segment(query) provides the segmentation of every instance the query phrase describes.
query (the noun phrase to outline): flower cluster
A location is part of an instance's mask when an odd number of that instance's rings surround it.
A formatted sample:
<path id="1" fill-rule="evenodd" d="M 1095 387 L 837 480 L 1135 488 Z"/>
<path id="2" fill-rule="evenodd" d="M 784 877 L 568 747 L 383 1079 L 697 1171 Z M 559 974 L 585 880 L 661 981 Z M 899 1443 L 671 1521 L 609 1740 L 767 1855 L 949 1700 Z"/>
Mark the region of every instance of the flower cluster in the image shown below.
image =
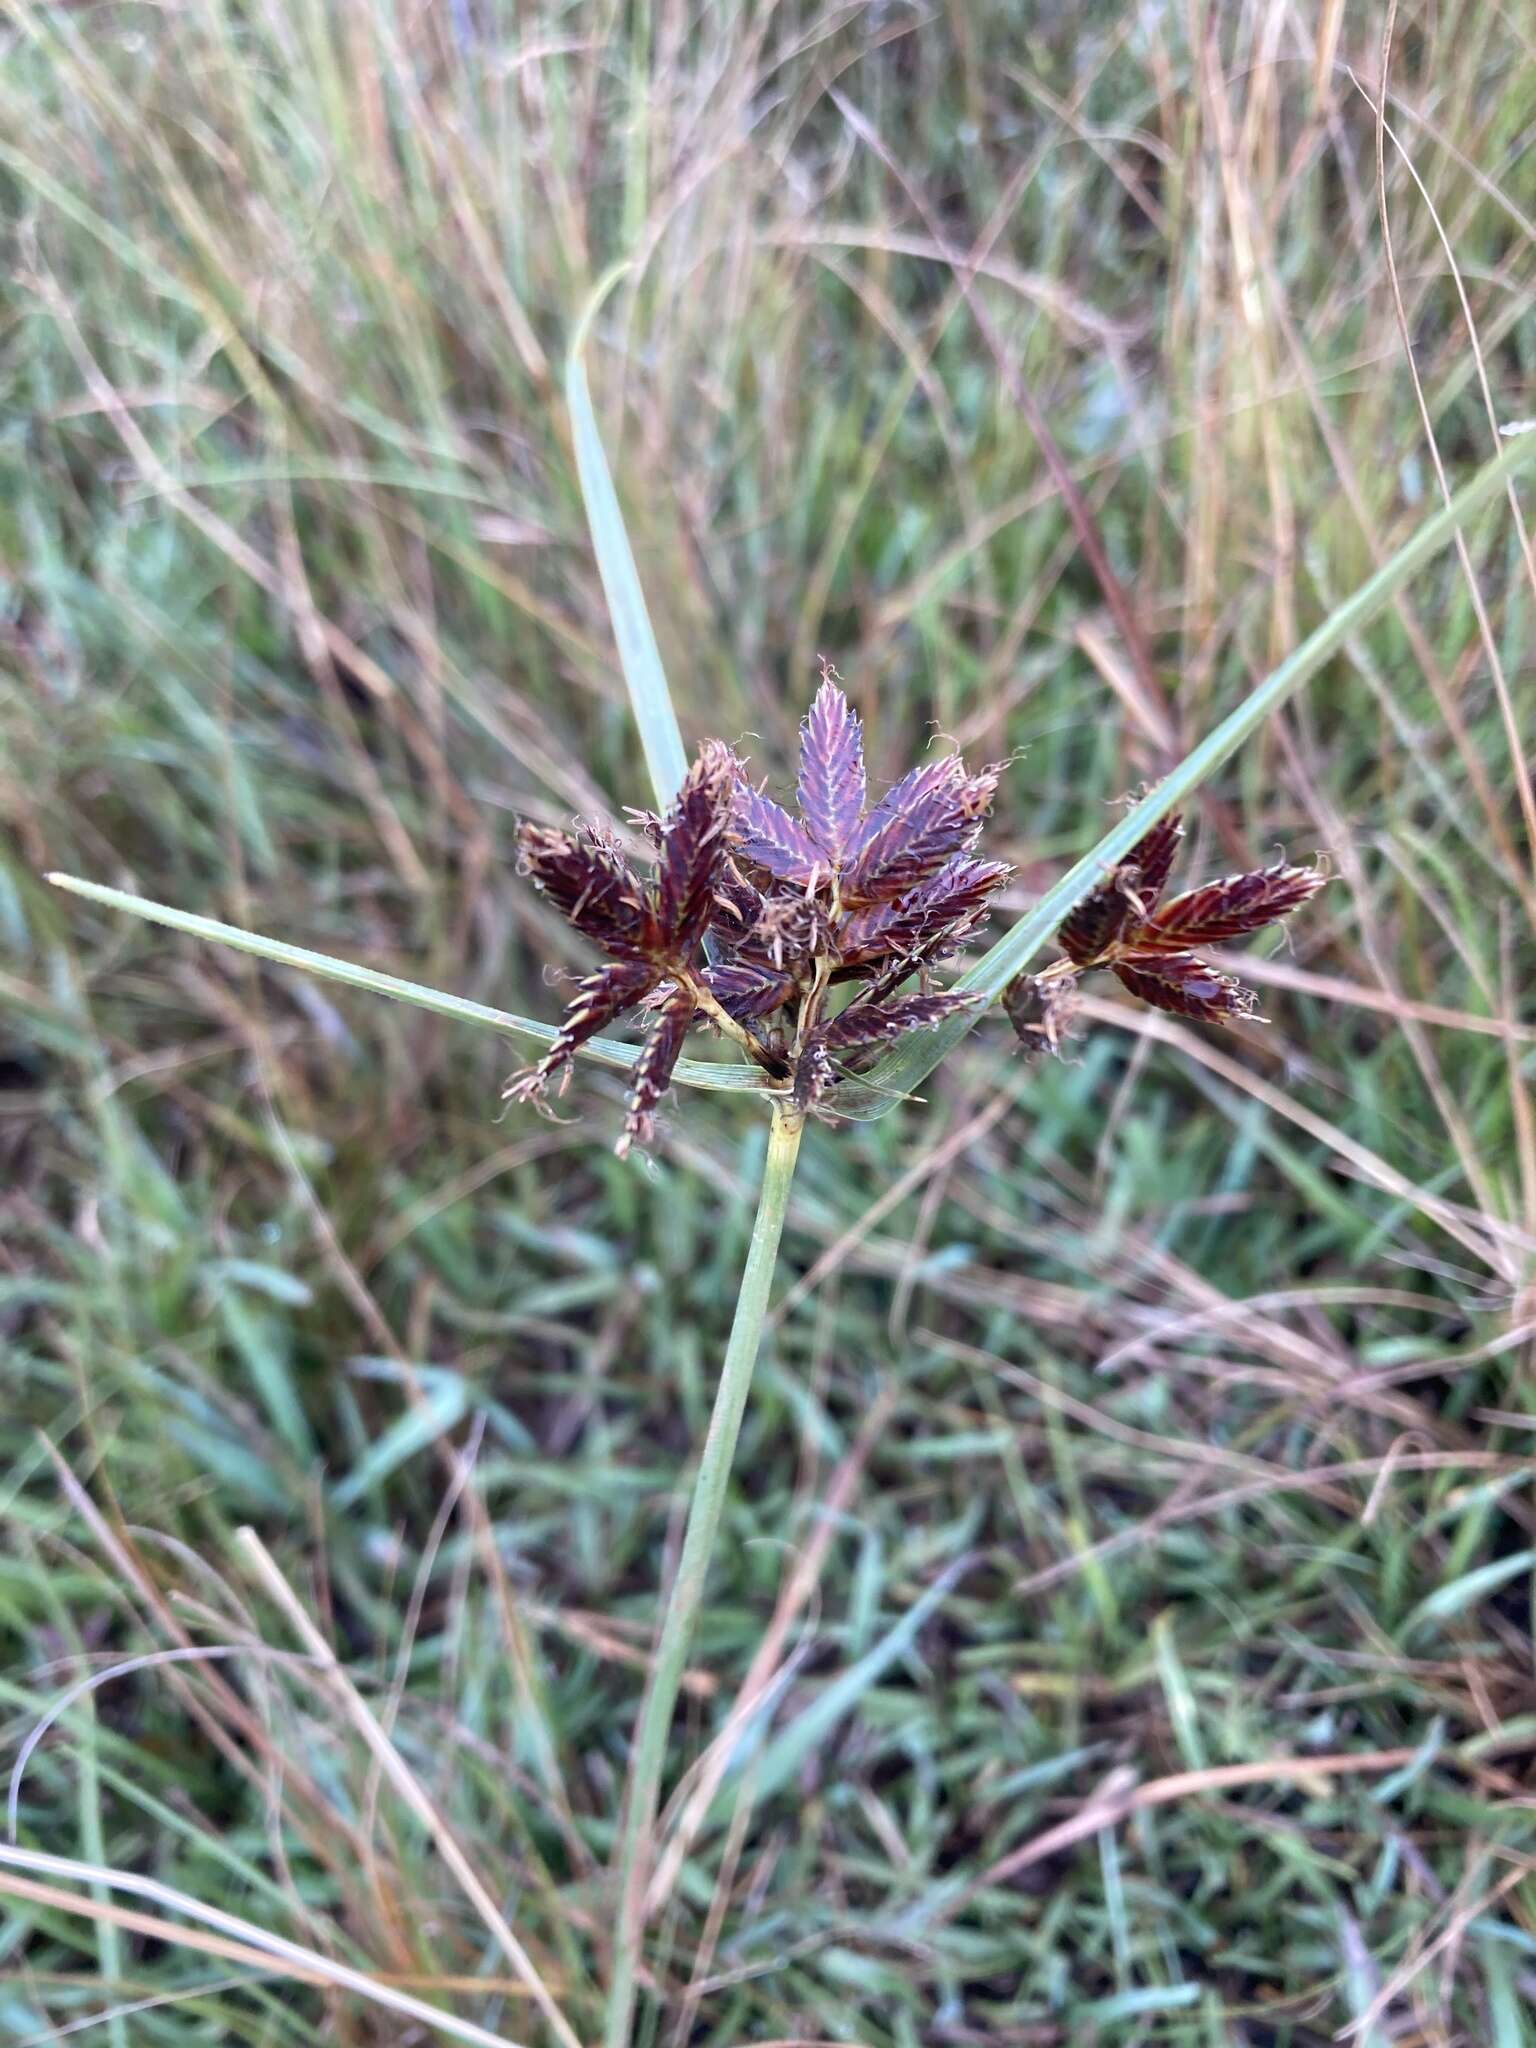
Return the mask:
<path id="1" fill-rule="evenodd" d="M 1003 1001 L 1020 1039 L 1031 1049 L 1057 1051 L 1074 1014 L 1079 976 L 1090 969 L 1109 968 L 1130 993 L 1167 1013 L 1216 1023 L 1254 1015 L 1256 998 L 1240 981 L 1206 962 L 1195 950 L 1247 935 L 1290 915 L 1314 895 L 1327 879 L 1323 869 L 1278 865 L 1221 878 L 1162 901 L 1184 828 L 1176 813 L 1156 823 L 1108 878 L 1075 908 L 1055 934 L 1066 957 L 1037 976 L 1021 975 L 1006 990 Z"/>
<path id="2" fill-rule="evenodd" d="M 607 964 L 581 980 L 548 1053 L 508 1084 L 510 1098 L 536 1101 L 555 1077 L 564 1085 L 576 1050 L 607 1024 L 635 1009 L 649 1017 L 649 1035 L 635 1065 L 619 1153 L 648 1140 L 689 1029 L 701 1024 L 729 1035 L 762 1070 L 766 1087 L 804 1114 L 826 1104 L 832 1086 L 880 1045 L 937 1023 L 980 998 L 932 988 L 930 971 L 978 928 L 1011 867 L 976 855 L 1000 770 L 968 771 L 957 753 L 937 753 L 869 804 L 860 722 L 829 667 L 801 729 L 797 815 L 768 797 L 725 743 L 705 743 L 665 816 L 636 816 L 655 854 L 655 871 L 643 880 L 629 865 L 614 834 L 590 824 L 573 833 L 525 823 L 518 838 L 523 871 L 565 918 L 608 955 Z M 1220 1022 L 1253 1014 L 1254 995 L 1196 951 L 1289 916 L 1323 884 L 1323 872 L 1282 865 L 1228 877 L 1162 901 L 1183 830 L 1179 817 L 1162 819 L 1064 922 L 1056 935 L 1065 957 L 1040 974 L 1017 977 L 1003 1002 L 1024 1045 L 1057 1050 L 1070 1024 L 1081 974 L 1108 967 L 1133 995 L 1177 1016 Z"/>
<path id="3" fill-rule="evenodd" d="M 508 1086 L 515 1099 L 536 1099 L 557 1074 L 563 1081 L 579 1045 L 637 1005 L 653 1014 L 649 1037 L 636 1068 L 619 1152 L 652 1136 L 655 1112 L 691 1026 L 703 1022 L 729 1034 L 764 1071 L 765 1084 L 805 1111 L 816 1109 L 840 1074 L 875 1046 L 934 1024 L 977 999 L 930 989 L 928 971 L 977 928 L 1010 867 L 976 857 L 976 844 L 996 786 L 997 769 L 970 774 L 956 754 L 935 755 L 868 805 L 860 722 L 829 668 L 801 730 L 797 816 L 750 783 L 743 764 L 722 742 L 705 744 L 666 817 L 640 820 L 657 854 L 656 874 L 644 882 L 627 866 L 612 836 L 591 825 L 574 834 L 525 824 L 519 839 L 523 870 L 569 922 L 608 953 L 610 963 L 582 981 L 550 1051 Z M 915 974 L 918 992 L 898 993 Z"/>

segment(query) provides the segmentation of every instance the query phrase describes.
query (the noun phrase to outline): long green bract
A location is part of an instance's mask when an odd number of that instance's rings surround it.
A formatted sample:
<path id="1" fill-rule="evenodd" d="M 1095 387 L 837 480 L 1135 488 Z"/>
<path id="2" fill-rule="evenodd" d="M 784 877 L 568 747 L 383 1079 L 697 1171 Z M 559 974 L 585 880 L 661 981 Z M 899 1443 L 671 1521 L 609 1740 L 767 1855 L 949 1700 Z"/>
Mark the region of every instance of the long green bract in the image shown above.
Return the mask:
<path id="1" fill-rule="evenodd" d="M 667 810 L 686 773 L 687 755 L 591 400 L 584 363 L 585 346 L 593 320 L 610 291 L 629 266 L 621 263 L 606 275 L 592 295 L 576 327 L 568 355 L 565 384 L 578 476 L 614 637 L 659 810 Z"/>
<path id="2" fill-rule="evenodd" d="M 1517 469 L 1536 455 L 1536 432 L 1527 432 L 1489 463 L 1296 649 L 1152 791 L 1139 802 L 953 985 L 995 1001 L 1065 918 L 1162 815 L 1178 806 L 1405 585 L 1411 576 L 1504 486 Z M 919 1084 L 985 1013 L 980 1004 L 899 1043 L 865 1076 L 842 1083 L 828 1100 L 837 1113 L 864 1121 L 882 1117 Z"/>
<path id="3" fill-rule="evenodd" d="M 54 885 L 95 902 L 300 971 L 420 1007 L 455 1020 L 482 1025 L 548 1044 L 558 1035 L 558 1027 L 381 972 L 90 881 L 56 873 L 46 877 Z M 755 1067 L 682 1059 L 674 1077 L 696 1087 L 732 1092 L 759 1092 L 765 1077 Z M 633 1068 L 644 1048 L 600 1037 L 586 1041 L 579 1052 L 613 1068 Z"/>

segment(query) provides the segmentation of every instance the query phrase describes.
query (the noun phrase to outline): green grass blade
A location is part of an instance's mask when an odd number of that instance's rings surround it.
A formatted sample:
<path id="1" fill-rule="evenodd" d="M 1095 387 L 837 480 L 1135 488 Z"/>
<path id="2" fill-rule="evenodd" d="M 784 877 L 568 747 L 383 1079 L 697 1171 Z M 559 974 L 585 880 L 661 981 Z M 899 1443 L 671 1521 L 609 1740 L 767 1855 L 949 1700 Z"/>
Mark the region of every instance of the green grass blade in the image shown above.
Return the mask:
<path id="1" fill-rule="evenodd" d="M 908 1653 L 928 1618 L 945 1599 L 972 1560 L 964 1557 L 953 1562 L 886 1634 L 865 1655 L 829 1683 L 794 1720 L 788 1723 L 767 1745 L 753 1775 L 754 1797 L 765 1801 L 777 1795 L 801 1769 L 807 1757 L 824 1748 L 833 1731 L 894 1662 Z M 723 1818 L 735 1796 L 734 1787 L 717 1796 L 716 1813 Z"/>
<path id="2" fill-rule="evenodd" d="M 1448 1620 L 1485 1601 L 1489 1595 L 1522 1573 L 1529 1573 L 1536 1564 L 1536 1549 L 1529 1548 L 1490 1561 L 1438 1588 L 1414 1607 L 1403 1626 L 1401 1637 L 1406 1643 L 1423 1624 Z"/>
<path id="3" fill-rule="evenodd" d="M 53 872 L 46 878 L 50 883 L 89 900 L 300 971 L 420 1007 L 455 1020 L 480 1025 L 547 1044 L 557 1036 L 557 1027 L 419 984 L 90 881 Z M 755 1067 L 681 1059 L 673 1078 L 692 1086 L 720 1091 L 757 1093 L 764 1077 Z M 635 1064 L 643 1048 L 596 1037 L 581 1047 L 580 1053 L 608 1066 L 627 1070 Z"/>
<path id="4" fill-rule="evenodd" d="M 471 1406 L 471 1391 L 460 1374 L 444 1374 L 427 1391 L 424 1401 L 405 1410 L 374 1443 L 343 1480 L 332 1489 L 332 1503 L 338 1511 L 346 1513 L 401 1466 L 460 1422 Z"/>
<path id="5" fill-rule="evenodd" d="M 1515 1983 L 1509 1957 L 1503 1949 L 1492 1943 L 1485 1943 L 1481 1950 L 1491 2032 L 1489 2048 L 1525 2048 L 1535 2037 L 1522 2019 L 1520 1996 Z"/>
<path id="6" fill-rule="evenodd" d="M 1372 2011 L 1380 1994 L 1381 1982 L 1379 1968 L 1353 1918 L 1341 1908 L 1337 1913 L 1338 1940 L 1342 1962 L 1341 1986 L 1348 2009 L 1358 2026 Z M 1361 2026 L 1354 2037 L 1354 2048 L 1388 2048 L 1385 2035 L 1375 2022 Z"/>
<path id="7" fill-rule="evenodd" d="M 683 740 L 591 401 L 583 356 L 592 322 L 611 289 L 628 266 L 620 264 L 601 281 L 580 318 L 571 343 L 566 372 L 566 397 L 572 425 L 577 471 L 619 657 L 659 809 L 666 810 L 682 781 L 688 764 Z"/>
<path id="8" fill-rule="evenodd" d="M 1341 605 L 1175 768 L 1155 790 L 1133 807 L 953 986 L 995 1000 L 1068 914 L 1164 813 L 1176 808 L 1407 583 L 1414 573 L 1503 488 L 1520 466 L 1536 457 L 1536 431 L 1517 437 Z M 839 1114 L 866 1120 L 877 1119 L 918 1086 L 985 1012 L 979 1005 L 899 1043 L 864 1078 L 839 1086 L 831 1100 Z"/>

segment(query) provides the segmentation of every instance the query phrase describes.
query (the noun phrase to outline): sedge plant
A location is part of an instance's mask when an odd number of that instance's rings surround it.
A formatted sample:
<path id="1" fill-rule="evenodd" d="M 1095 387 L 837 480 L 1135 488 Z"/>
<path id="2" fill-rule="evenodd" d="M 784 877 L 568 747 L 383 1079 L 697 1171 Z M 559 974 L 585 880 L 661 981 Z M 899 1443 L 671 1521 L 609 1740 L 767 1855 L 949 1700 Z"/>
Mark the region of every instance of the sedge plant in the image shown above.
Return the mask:
<path id="1" fill-rule="evenodd" d="M 1103 967 L 1134 994 L 1176 1014 L 1218 1023 L 1250 1014 L 1251 998 L 1198 950 L 1289 915 L 1322 883 L 1320 870 L 1273 866 L 1165 896 L 1178 848 L 1180 808 L 1197 786 L 1394 596 L 1536 453 L 1536 435 L 1521 436 L 1470 481 L 1010 927 L 946 987 L 935 984 L 945 962 L 977 935 L 1010 871 L 986 856 L 981 836 L 999 769 L 968 770 L 955 754 L 937 752 L 871 802 L 858 721 L 829 669 L 803 724 L 797 812 L 779 804 L 726 745 L 706 740 L 689 764 L 587 390 L 581 347 L 599 293 L 572 349 L 566 387 L 579 475 L 620 658 L 651 776 L 655 808 L 638 819 L 656 854 L 652 874 L 637 873 L 602 826 L 522 828 L 520 862 L 534 887 L 607 957 L 578 986 L 564 1022 L 555 1027 L 88 881 L 51 877 L 73 893 L 202 938 L 544 1046 L 508 1086 L 513 1099 L 537 1103 L 585 1057 L 627 1071 L 631 1090 L 618 1150 L 650 1141 L 661 1099 L 672 1084 L 747 1095 L 769 1118 L 756 1214 L 686 1521 L 631 1748 L 616 1860 L 616 1912 L 603 2035 L 605 2048 L 627 2048 L 633 2034 L 654 1834 L 674 1712 L 703 1599 L 767 1311 L 797 1158 L 809 1119 L 883 1117 L 1000 1001 L 1027 1045 L 1056 1048 L 1068 1028 L 1080 976 Z M 686 1057 L 688 1034 L 702 1027 L 731 1041 L 739 1061 Z M 639 1045 L 605 1035 L 628 1012 L 648 1023 Z M 1032 957 L 1054 932 L 1063 958 L 1031 975 Z"/>

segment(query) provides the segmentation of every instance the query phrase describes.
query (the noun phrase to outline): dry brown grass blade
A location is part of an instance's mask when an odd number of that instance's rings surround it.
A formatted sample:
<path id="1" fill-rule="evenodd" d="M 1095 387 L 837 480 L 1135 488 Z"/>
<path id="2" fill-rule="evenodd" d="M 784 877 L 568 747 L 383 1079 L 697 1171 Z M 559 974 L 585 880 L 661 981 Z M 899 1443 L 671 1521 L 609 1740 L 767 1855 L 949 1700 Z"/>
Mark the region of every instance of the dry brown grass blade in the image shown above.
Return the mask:
<path id="1" fill-rule="evenodd" d="M 1397 1020 L 1404 1019 L 1471 1034 L 1499 1038 L 1512 1048 L 1536 1041 L 1536 1028 L 1516 1022 L 1511 1015 L 1489 1016 L 1410 998 L 1398 993 L 1298 967 L 1282 955 L 1263 957 L 1212 950 L 1207 956 L 1215 966 L 1259 984 L 1366 1010 Z"/>
<path id="2" fill-rule="evenodd" d="M 246 1527 L 236 1536 L 258 1581 L 281 1610 L 329 1682 L 332 1691 L 397 1795 L 429 1833 L 454 1877 L 512 1963 L 554 2032 L 567 2048 L 582 2048 L 579 2039 L 545 1984 L 535 1964 L 502 1913 L 447 1822 L 398 1753 L 376 1716 L 359 1694 L 253 1529 Z"/>
<path id="3" fill-rule="evenodd" d="M 296 623 L 306 617 L 302 598 L 289 587 L 282 573 L 250 546 L 231 526 L 181 487 L 157 455 L 132 414 L 87 347 L 64 292 L 50 276 L 37 276 L 29 280 L 57 322 L 88 388 L 119 435 L 144 480 L 150 484 L 229 559 L 295 618 Z M 361 685 L 379 698 L 393 697 L 395 684 L 386 671 L 329 621 L 312 620 L 327 653 L 354 674 Z"/>
<path id="4" fill-rule="evenodd" d="M 1159 690 L 1148 641 L 1127 591 L 1112 566 L 1097 522 L 1034 392 L 1003 340 L 974 284 L 978 263 L 952 245 L 938 216 L 920 186 L 909 175 L 867 118 L 838 91 L 830 95 L 852 129 L 896 178 L 928 228 L 940 260 L 950 268 L 1012 400 L 1027 423 L 1063 503 L 1080 546 L 1118 630 L 1141 695 L 1150 703 L 1158 700 Z"/>
<path id="5" fill-rule="evenodd" d="M 1389 76 L 1399 0 L 1389 0 L 1382 35 L 1380 66 L 1381 89 L 1376 106 L 1376 165 L 1379 214 L 1389 285 L 1403 349 L 1442 500 L 1448 503 L 1452 494 L 1419 371 L 1410 322 L 1403 300 L 1393 242 L 1385 167 L 1385 143 L 1388 132 L 1385 108 L 1385 84 Z M 1509 746 L 1510 763 L 1526 827 L 1528 860 L 1536 867 L 1536 791 L 1502 659 L 1465 537 L 1458 529 L 1454 544 L 1474 613 Z M 1527 568 L 1536 576 L 1517 498 L 1511 489 L 1509 494 Z M 1482 365 L 1476 329 L 1468 310 L 1469 336 L 1475 359 Z M 1416 177 L 1419 191 L 1429 199 Z"/>
<path id="6" fill-rule="evenodd" d="M 123 1930 L 176 1946 L 241 1963 L 268 1974 L 274 1970 L 274 1958 L 263 1949 L 104 1900 L 91 1899 L 50 1884 L 9 1873 L 0 1873 L 0 1893 L 52 1909 L 103 1921 Z M 323 1973 L 293 1963 L 280 1973 L 294 1981 L 319 1986 L 331 1981 Z"/>
<path id="7" fill-rule="evenodd" d="M 1513 1269 L 1512 1262 L 1524 1259 L 1532 1249 L 1522 1230 L 1485 1215 L 1474 1220 L 1464 1210 L 1415 1183 L 1336 1124 L 1303 1106 L 1283 1089 L 1261 1079 L 1238 1062 L 1206 1043 L 1195 1031 L 1154 1013 L 1098 997 L 1083 997 L 1084 1015 L 1166 1043 L 1265 1105 L 1319 1141 L 1371 1184 L 1410 1204 L 1493 1271 L 1507 1277 Z"/>
<path id="8" fill-rule="evenodd" d="M 153 1921 L 155 1937 L 241 1960 L 250 1959 L 260 1968 L 351 1993 L 476 2048 L 520 2048 L 514 2041 L 437 2008 L 360 1970 L 331 1959 L 152 1878 L 88 1862 L 0 1844 L 0 1891 L 34 1881 L 14 1874 L 27 1872 L 128 1892 L 213 1928 L 224 1939 L 214 1948 L 200 1929 L 184 1929 L 169 1921 Z M 90 1920 L 117 1919 L 123 1908 L 47 1885 L 48 1904 Z"/>
<path id="9" fill-rule="evenodd" d="M 1383 1751 L 1280 1758 L 1215 1766 L 1178 1773 L 1139 1785 L 1127 1784 L 1124 1773 L 1116 1773 L 1079 1812 L 1026 1842 L 992 1865 L 946 1909 L 946 1918 L 981 1891 L 1010 1880 L 1025 1869 L 1141 1811 L 1216 1792 L 1256 1785 L 1320 1785 L 1333 1776 L 1384 1773 L 1411 1763 L 1416 1753 L 1411 1747 Z"/>

